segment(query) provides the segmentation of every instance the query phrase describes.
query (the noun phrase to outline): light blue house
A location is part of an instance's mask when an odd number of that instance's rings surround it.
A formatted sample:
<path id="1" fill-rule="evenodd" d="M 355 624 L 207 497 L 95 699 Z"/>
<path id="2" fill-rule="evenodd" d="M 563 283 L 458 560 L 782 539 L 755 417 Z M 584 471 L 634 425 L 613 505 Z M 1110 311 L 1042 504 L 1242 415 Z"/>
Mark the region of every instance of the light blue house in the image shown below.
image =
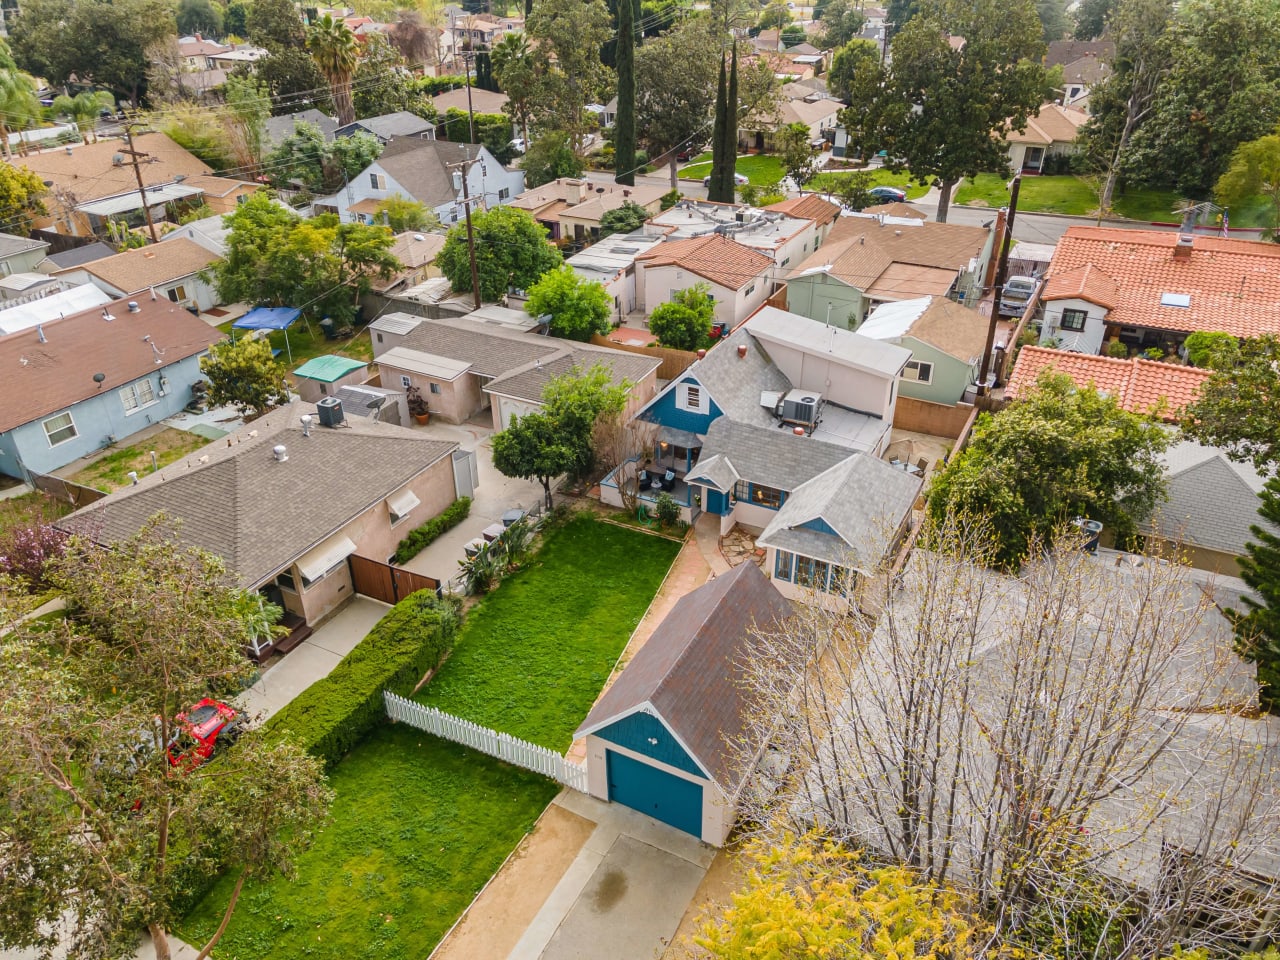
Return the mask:
<path id="1" fill-rule="evenodd" d="M 0 428 L 0 473 L 26 480 L 30 472 L 47 473 L 118 442 L 181 410 L 191 399 L 191 384 L 200 379 L 199 358 L 222 334 L 167 298 L 142 297 L 135 301 L 118 300 L 0 338 Z"/>

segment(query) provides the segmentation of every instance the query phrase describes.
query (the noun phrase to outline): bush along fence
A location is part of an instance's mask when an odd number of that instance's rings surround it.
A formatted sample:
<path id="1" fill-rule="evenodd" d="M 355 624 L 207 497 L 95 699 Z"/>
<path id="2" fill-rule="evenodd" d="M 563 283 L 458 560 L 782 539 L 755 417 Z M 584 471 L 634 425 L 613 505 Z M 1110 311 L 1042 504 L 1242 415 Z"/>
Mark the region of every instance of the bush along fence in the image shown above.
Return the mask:
<path id="1" fill-rule="evenodd" d="M 438 515 L 413 530 L 399 543 L 393 557 L 393 563 L 404 564 L 414 557 L 442 535 L 466 519 L 469 514 L 471 499 L 467 497 L 460 497 Z"/>
<path id="2" fill-rule="evenodd" d="M 404 698 L 386 690 L 383 695 L 388 718 L 426 731 L 441 738 L 464 745 L 482 753 L 519 767 L 533 771 L 582 792 L 587 792 L 587 768 L 563 757 L 552 750 Z"/>

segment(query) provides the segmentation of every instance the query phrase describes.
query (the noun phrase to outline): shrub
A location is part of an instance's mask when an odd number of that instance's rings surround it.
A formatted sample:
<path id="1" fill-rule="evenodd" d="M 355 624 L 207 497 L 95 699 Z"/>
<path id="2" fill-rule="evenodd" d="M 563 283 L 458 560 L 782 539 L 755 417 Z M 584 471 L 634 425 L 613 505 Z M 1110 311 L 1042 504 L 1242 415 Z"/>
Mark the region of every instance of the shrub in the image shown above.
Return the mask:
<path id="1" fill-rule="evenodd" d="M 45 563 L 51 559 L 63 555 L 67 535 L 52 525 L 52 518 L 45 515 L 39 507 L 24 523 L 10 527 L 6 523 L 0 523 L 0 573 L 12 576 L 23 582 L 30 593 L 37 594 L 49 587 L 44 575 Z M 13 517 L 18 519 L 18 510 L 13 510 Z M 8 519 L 5 514 L 0 513 L 0 519 Z"/>
<path id="2" fill-rule="evenodd" d="M 1109 343 L 1105 354 L 1109 357 L 1119 359 L 1127 359 L 1129 354 L 1127 345 L 1117 340 Z"/>
<path id="3" fill-rule="evenodd" d="M 438 515 L 411 531 L 398 545 L 393 558 L 394 563 L 403 564 L 409 561 L 443 534 L 462 522 L 469 514 L 471 499 L 465 496 L 457 499 Z"/>
<path id="4" fill-rule="evenodd" d="M 660 202 L 661 206 L 661 210 L 667 210 L 673 207 L 681 198 L 681 194 L 677 188 L 673 188 L 661 197 Z"/>
<path id="5" fill-rule="evenodd" d="M 656 504 L 656 515 L 663 528 L 673 526 L 680 518 L 680 507 L 670 495 L 664 492 L 657 497 Z"/>
<path id="6" fill-rule="evenodd" d="M 383 689 L 407 697 L 424 674 L 439 665 L 451 646 L 458 624 L 457 608 L 450 602 L 438 599 L 432 590 L 416 591 L 394 606 L 328 676 L 313 684 L 264 724 L 267 737 L 291 737 L 310 753 L 323 760 L 328 768 L 333 766 L 385 717 Z"/>

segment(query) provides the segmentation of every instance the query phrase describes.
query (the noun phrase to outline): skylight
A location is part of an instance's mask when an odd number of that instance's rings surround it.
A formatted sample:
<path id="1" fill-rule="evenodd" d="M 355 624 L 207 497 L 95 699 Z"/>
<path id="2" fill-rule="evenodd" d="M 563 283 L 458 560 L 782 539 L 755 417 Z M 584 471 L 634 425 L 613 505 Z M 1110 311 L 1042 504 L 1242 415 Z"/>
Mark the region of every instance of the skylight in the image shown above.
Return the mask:
<path id="1" fill-rule="evenodd" d="M 1161 295 L 1161 305 L 1164 306 L 1184 308 L 1189 308 L 1191 300 L 1190 294 L 1176 293 L 1170 293 L 1166 292 Z"/>

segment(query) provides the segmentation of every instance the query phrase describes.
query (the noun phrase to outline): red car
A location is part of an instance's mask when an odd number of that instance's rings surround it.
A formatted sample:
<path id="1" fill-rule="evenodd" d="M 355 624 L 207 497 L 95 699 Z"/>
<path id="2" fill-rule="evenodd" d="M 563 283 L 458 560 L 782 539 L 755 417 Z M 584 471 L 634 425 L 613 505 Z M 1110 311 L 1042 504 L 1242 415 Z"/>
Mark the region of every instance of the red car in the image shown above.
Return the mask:
<path id="1" fill-rule="evenodd" d="M 174 718 L 179 730 L 168 745 L 167 754 L 170 766 L 192 768 L 199 766 L 213 757 L 218 750 L 235 742 L 242 731 L 236 710 L 224 703 L 205 697 L 184 713 L 180 713 Z"/>

